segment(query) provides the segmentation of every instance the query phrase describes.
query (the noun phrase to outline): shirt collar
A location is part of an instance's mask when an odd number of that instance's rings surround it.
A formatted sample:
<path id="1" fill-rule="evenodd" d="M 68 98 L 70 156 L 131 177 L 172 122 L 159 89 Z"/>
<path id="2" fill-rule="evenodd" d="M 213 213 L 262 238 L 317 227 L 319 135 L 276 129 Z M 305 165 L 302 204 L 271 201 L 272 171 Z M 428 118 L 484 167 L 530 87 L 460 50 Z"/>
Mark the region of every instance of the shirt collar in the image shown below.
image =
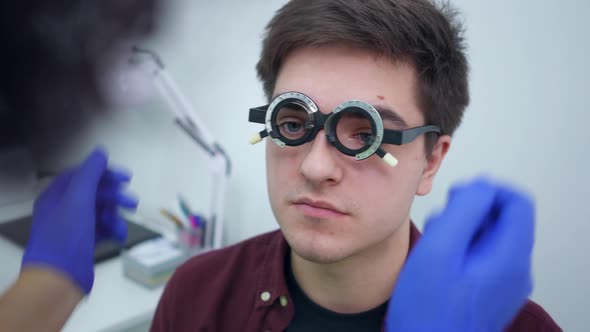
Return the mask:
<path id="1" fill-rule="evenodd" d="M 256 304 L 256 308 L 265 307 L 272 305 L 282 297 L 288 298 L 288 289 L 285 274 L 285 263 L 290 250 L 288 243 L 280 230 L 273 233 L 266 245 L 265 255 L 258 279 L 258 283 L 256 286 L 257 293 Z M 414 247 L 421 235 L 421 234 L 413 222 L 410 222 L 410 237 L 408 254 Z"/>
<path id="2" fill-rule="evenodd" d="M 270 238 L 266 245 L 265 255 L 258 279 L 258 283 L 256 287 L 257 291 L 256 308 L 265 307 L 271 305 L 283 296 L 287 297 L 288 293 L 284 270 L 285 262 L 290 250 L 289 246 L 281 231 L 277 230 Z"/>

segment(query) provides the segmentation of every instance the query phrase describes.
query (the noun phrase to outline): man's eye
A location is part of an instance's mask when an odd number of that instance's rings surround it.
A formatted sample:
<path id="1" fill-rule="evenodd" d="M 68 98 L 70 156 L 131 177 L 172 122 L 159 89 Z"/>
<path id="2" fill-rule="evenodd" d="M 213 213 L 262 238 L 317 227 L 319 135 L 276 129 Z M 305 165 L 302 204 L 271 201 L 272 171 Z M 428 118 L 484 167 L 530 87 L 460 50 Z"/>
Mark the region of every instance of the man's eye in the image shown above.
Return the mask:
<path id="1" fill-rule="evenodd" d="M 303 126 L 301 123 L 297 122 L 286 122 L 281 125 L 281 127 L 282 127 L 286 130 L 293 133 L 297 132 L 301 130 Z"/>
<path id="2" fill-rule="evenodd" d="M 302 135 L 305 131 L 305 125 L 302 121 L 297 119 L 292 118 L 290 119 L 284 119 L 279 122 L 278 125 L 280 133 L 284 136 L 291 139 L 295 139 Z"/>
<path id="3" fill-rule="evenodd" d="M 354 134 L 353 137 L 360 141 L 364 143 L 366 143 L 370 141 L 372 137 L 372 133 L 370 132 L 361 132 Z"/>

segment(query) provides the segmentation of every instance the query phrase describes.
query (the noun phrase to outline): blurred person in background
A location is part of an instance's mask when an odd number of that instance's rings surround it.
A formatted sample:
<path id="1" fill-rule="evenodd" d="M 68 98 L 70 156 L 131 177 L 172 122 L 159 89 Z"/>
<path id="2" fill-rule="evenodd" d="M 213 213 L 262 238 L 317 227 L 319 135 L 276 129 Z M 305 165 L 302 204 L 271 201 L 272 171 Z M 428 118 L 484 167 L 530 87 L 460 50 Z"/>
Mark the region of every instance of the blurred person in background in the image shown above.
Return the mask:
<path id="1" fill-rule="evenodd" d="M 54 152 L 66 147 L 69 139 L 84 131 L 94 113 L 106 111 L 109 106 L 101 85 L 102 77 L 116 57 L 119 49 L 129 43 L 148 37 L 156 30 L 161 7 L 157 0 L 49 1 L 15 1 L 5 0 L 0 3 L 0 41 L 2 48 L 0 55 L 0 151 L 18 145 L 33 151 L 32 157 L 36 162 L 46 154 L 38 144 L 47 137 L 59 137 L 59 145 Z M 134 198 L 124 193 L 125 185 L 131 178 L 130 174 L 109 168 L 107 153 L 98 148 L 81 164 L 63 172 L 55 178 L 35 202 L 31 232 L 22 260 L 22 268 L 17 280 L 0 298 L 0 331 L 51 331 L 60 330 L 78 303 L 91 292 L 94 278 L 94 246 L 100 241 L 112 238 L 123 243 L 126 236 L 126 225 L 117 212 L 119 208 L 135 209 L 137 203 Z M 26 167 L 15 160 L 8 168 Z M 4 169 L 0 176 L 10 176 L 10 169 Z"/>

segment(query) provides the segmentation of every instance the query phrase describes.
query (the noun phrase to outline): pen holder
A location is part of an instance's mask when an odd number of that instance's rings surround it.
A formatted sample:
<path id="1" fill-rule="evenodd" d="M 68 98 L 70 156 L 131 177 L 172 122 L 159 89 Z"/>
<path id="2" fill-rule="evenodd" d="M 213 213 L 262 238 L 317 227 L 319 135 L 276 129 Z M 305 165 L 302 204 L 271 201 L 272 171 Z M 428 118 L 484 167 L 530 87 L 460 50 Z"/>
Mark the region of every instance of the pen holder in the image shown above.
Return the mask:
<path id="1" fill-rule="evenodd" d="M 203 246 L 203 232 L 202 228 L 184 228 L 179 230 L 178 230 L 177 234 L 178 238 L 178 242 L 181 249 L 190 254 L 198 252 Z"/>

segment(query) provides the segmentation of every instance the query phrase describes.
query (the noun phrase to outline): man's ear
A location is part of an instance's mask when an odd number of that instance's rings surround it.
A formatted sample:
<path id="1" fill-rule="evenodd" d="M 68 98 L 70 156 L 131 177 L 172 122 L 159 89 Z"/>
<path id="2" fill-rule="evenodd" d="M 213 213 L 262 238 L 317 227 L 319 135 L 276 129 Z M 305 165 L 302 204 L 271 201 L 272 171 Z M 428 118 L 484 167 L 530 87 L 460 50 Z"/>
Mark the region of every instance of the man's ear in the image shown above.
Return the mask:
<path id="1" fill-rule="evenodd" d="M 426 163 L 416 194 L 422 196 L 427 194 L 431 191 L 434 178 L 438 171 L 441 165 L 443 160 L 447 153 L 450 147 L 451 143 L 451 137 L 448 135 L 441 135 L 437 140 L 433 148 L 431 156 L 427 159 Z"/>

